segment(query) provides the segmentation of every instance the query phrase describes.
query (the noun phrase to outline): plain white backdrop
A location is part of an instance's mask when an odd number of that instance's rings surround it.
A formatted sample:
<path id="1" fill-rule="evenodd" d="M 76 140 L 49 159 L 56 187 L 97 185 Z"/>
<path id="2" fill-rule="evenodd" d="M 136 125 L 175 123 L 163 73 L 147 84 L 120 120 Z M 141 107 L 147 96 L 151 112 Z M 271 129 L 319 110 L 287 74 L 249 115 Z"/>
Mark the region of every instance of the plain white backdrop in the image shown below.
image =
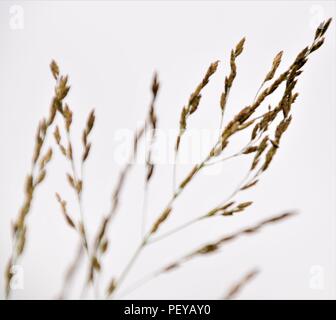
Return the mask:
<path id="1" fill-rule="evenodd" d="M 54 84 L 49 68 L 50 59 L 56 59 L 63 73 L 68 73 L 72 87 L 67 101 L 74 111 L 74 139 L 78 140 L 88 112 L 95 107 L 97 120 L 92 137 L 92 153 L 85 171 L 84 207 L 90 238 L 109 207 L 111 194 L 121 165 L 115 161 L 115 152 L 119 142 L 115 137 L 122 130 L 135 128 L 145 118 L 150 98 L 150 82 L 154 71 L 158 71 L 161 87 L 158 103 L 159 125 L 165 130 L 176 130 L 181 109 L 211 62 L 220 59 L 219 69 L 206 89 L 199 110 L 190 120 L 190 128 L 198 131 L 218 128 L 219 118 L 219 98 L 225 76 L 229 71 L 229 52 L 242 37 L 246 37 L 245 49 L 238 62 L 238 73 L 228 106 L 226 121 L 252 100 L 276 53 L 284 49 L 282 71 L 288 66 L 299 51 L 311 42 L 315 29 L 320 22 L 335 15 L 335 1 L 245 2 L 241 1 L 153 2 L 110 1 L 58 2 L 1 1 L 0 6 L 0 180 L 0 298 L 4 297 L 4 269 L 11 250 L 10 226 L 22 202 L 24 178 L 29 168 L 36 127 L 40 118 L 47 115 Z M 333 21 L 323 47 L 311 57 L 298 84 L 299 97 L 293 111 L 293 121 L 270 168 L 256 188 L 239 196 L 240 201 L 253 200 L 255 204 L 243 214 L 224 219 L 218 218 L 194 226 L 147 249 L 132 270 L 125 287 L 148 273 L 202 244 L 270 216 L 289 210 L 298 210 L 299 216 L 267 228 L 256 235 L 242 238 L 224 247 L 220 253 L 196 259 L 178 270 L 162 276 L 140 288 L 124 298 L 218 299 L 222 297 L 228 288 L 251 268 L 257 267 L 262 271 L 238 296 L 242 299 L 335 299 L 335 26 Z M 24 273 L 24 289 L 15 291 L 13 298 L 54 299 L 59 292 L 65 272 L 76 250 L 77 236 L 65 223 L 55 198 L 55 191 L 60 192 L 68 202 L 71 215 L 78 217 L 75 195 L 67 185 L 65 175 L 69 168 L 55 147 L 55 156 L 49 167 L 48 178 L 38 191 L 28 223 L 28 244 L 21 263 Z M 144 174 L 143 166 L 137 165 L 132 173 L 122 196 L 122 206 L 110 230 L 110 250 L 103 262 L 102 293 L 110 276 L 119 274 L 139 241 Z M 161 230 L 166 231 L 206 211 L 222 200 L 243 176 L 250 161 L 239 159 L 200 175 L 177 202 L 172 217 Z M 149 218 L 153 220 L 162 209 L 172 190 L 172 167 L 169 163 L 158 166 L 150 188 Z M 85 271 L 82 267 L 70 297 L 75 298 L 79 296 Z M 180 178 L 192 165 L 180 165 L 177 173 Z M 242 138 L 235 141 L 238 145 L 244 142 Z M 75 152 L 81 151 L 77 142 Z"/>

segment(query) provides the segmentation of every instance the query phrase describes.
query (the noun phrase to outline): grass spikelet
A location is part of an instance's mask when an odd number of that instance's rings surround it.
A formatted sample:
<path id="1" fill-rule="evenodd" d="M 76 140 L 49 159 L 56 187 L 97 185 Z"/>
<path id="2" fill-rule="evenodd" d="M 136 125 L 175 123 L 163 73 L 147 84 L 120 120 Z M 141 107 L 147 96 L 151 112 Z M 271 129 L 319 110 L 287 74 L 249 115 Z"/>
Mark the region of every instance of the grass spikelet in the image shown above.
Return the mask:
<path id="1" fill-rule="evenodd" d="M 59 76 L 59 68 L 57 64 L 53 59 L 52 62 L 50 64 L 50 68 L 53 76 L 55 80 L 57 80 Z"/>
<path id="2" fill-rule="evenodd" d="M 256 180 L 250 183 L 245 184 L 240 190 L 245 190 L 250 188 L 254 186 L 258 183 L 259 180 L 257 178 Z"/>
<path id="3" fill-rule="evenodd" d="M 88 138 L 91 132 L 95 122 L 95 112 L 96 111 L 92 110 L 89 115 L 87 121 L 86 126 L 83 131 L 82 136 L 83 149 L 82 156 L 82 166 L 83 166 L 89 155 L 91 148 L 91 144 L 92 143 L 88 142 Z"/>
<path id="4" fill-rule="evenodd" d="M 265 136 L 261 142 L 260 143 L 256 152 L 251 166 L 251 170 L 253 170 L 257 165 L 259 161 L 260 157 L 263 153 L 267 147 L 269 138 L 267 137 L 269 136 Z"/>
<path id="5" fill-rule="evenodd" d="M 266 171 L 268 168 L 273 159 L 274 156 L 277 151 L 277 147 L 276 146 L 272 146 L 266 154 L 265 161 L 262 167 L 262 171 Z"/>
<path id="6" fill-rule="evenodd" d="M 221 95 L 220 100 L 221 115 L 220 126 L 220 130 L 222 127 L 223 118 L 224 114 L 226 105 L 230 90 L 235 79 L 237 70 L 236 63 L 236 58 L 242 53 L 244 48 L 245 38 L 244 38 L 240 40 L 240 41 L 236 46 L 235 50 L 231 50 L 230 61 L 230 66 L 231 68 L 229 76 L 225 77 L 224 90 Z"/>
<path id="7" fill-rule="evenodd" d="M 249 283 L 259 274 L 259 270 L 257 269 L 253 269 L 250 271 L 245 275 L 235 284 L 230 288 L 224 298 L 225 300 L 229 300 L 235 298 L 242 290 L 245 286 Z"/>
<path id="8" fill-rule="evenodd" d="M 188 176 L 183 180 L 179 186 L 179 189 L 183 189 L 191 180 L 198 171 L 199 171 L 200 167 L 199 165 L 195 165 L 191 171 L 190 172 Z"/>
<path id="9" fill-rule="evenodd" d="M 75 223 L 74 223 L 72 219 L 68 213 L 67 209 L 67 205 L 66 200 L 65 202 L 57 192 L 56 194 L 56 198 L 60 205 L 62 210 L 62 212 L 68 225 L 73 228 L 76 229 Z"/>
<path id="10" fill-rule="evenodd" d="M 281 137 L 287 129 L 290 124 L 292 118 L 290 115 L 290 117 L 283 119 L 277 127 L 276 129 L 275 136 L 275 140 L 277 144 L 279 144 Z"/>
<path id="11" fill-rule="evenodd" d="M 157 231 L 159 227 L 168 217 L 172 210 L 172 209 L 173 208 L 169 207 L 165 209 L 161 215 L 153 225 L 151 230 L 150 233 L 153 234 Z"/>
<path id="12" fill-rule="evenodd" d="M 270 80 L 274 77 L 275 73 L 279 66 L 281 62 L 282 54 L 283 56 L 283 51 L 280 51 L 275 57 L 272 63 L 272 67 L 271 69 L 266 76 L 263 82 L 264 83 Z"/>

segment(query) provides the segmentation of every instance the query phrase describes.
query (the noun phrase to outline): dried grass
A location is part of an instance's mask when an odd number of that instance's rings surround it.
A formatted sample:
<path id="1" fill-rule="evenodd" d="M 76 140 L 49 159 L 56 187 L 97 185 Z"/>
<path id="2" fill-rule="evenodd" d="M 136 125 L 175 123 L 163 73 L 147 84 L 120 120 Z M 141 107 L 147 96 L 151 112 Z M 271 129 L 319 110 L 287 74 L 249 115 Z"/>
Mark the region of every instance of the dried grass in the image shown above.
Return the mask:
<path id="1" fill-rule="evenodd" d="M 91 151 L 90 135 L 95 123 L 95 115 L 94 110 L 90 113 L 82 133 L 82 153 L 80 157 L 80 169 L 76 167 L 74 147 L 71 137 L 73 112 L 64 101 L 70 89 L 67 76 L 62 76 L 56 62 L 52 61 L 50 68 L 56 83 L 48 118 L 40 121 L 36 136 L 31 169 L 26 179 L 24 192 L 24 202 L 13 225 L 13 249 L 6 272 L 6 297 L 10 298 L 11 267 L 18 262 L 25 248 L 27 228 L 27 220 L 37 188 L 45 179 L 48 165 L 53 153 L 51 148 L 44 151 L 49 129 L 54 126 L 54 138 L 61 153 L 69 165 L 69 171 L 66 175 L 67 182 L 76 195 L 79 211 L 79 219 L 75 219 L 75 215 L 68 210 L 66 201 L 56 192 L 56 197 L 66 222 L 77 234 L 80 241 L 78 253 L 68 270 L 60 297 L 64 298 L 68 290 L 68 285 L 76 271 L 83 252 L 86 253 L 89 263 L 85 286 L 92 285 L 101 273 L 101 263 L 104 255 L 109 248 L 108 234 L 110 225 L 120 206 L 120 197 L 138 151 L 138 147 L 147 130 L 150 130 L 150 145 L 147 151 L 146 164 L 143 218 L 143 237 L 131 259 L 119 276 L 113 276 L 107 286 L 107 297 L 111 297 L 120 287 L 144 248 L 151 244 L 200 221 L 217 216 L 225 217 L 244 212 L 252 205 L 253 201 L 240 201 L 237 197 L 240 193 L 256 186 L 261 177 L 269 168 L 280 147 L 282 138 L 292 122 L 292 108 L 298 96 L 295 90 L 298 79 L 311 54 L 320 48 L 324 42 L 324 36 L 331 22 L 331 18 L 318 27 L 311 44 L 299 52 L 290 66 L 276 77 L 277 72 L 280 67 L 283 51 L 276 54 L 269 70 L 261 83 L 260 87 L 251 103 L 238 111 L 234 117 L 223 126 L 224 113 L 228 105 L 228 98 L 237 74 L 237 59 L 244 50 L 245 38 L 239 41 L 230 54 L 230 73 L 225 78 L 223 91 L 220 95 L 220 132 L 218 138 L 204 159 L 195 165 L 185 176 L 180 183 L 176 184 L 176 163 L 173 170 L 174 187 L 172 196 L 146 232 L 146 207 L 149 183 L 153 178 L 155 164 L 152 159 L 152 147 L 155 142 L 158 115 L 156 110 L 157 100 L 160 84 L 155 73 L 151 87 L 151 100 L 148 113 L 143 125 L 135 132 L 132 152 L 129 160 L 121 170 L 112 194 L 110 211 L 103 218 L 91 243 L 88 238 L 82 199 L 84 185 L 84 167 Z M 237 157 L 248 157 L 251 162 L 245 176 L 235 190 L 226 198 L 206 212 L 166 233 L 159 233 L 161 228 L 174 212 L 174 203 L 189 185 L 204 168 Z M 265 226 L 291 217 L 294 213 L 285 213 L 265 220 L 253 226 L 245 228 L 200 247 L 145 278 L 147 281 L 161 274 L 175 269 L 193 258 L 219 251 L 224 245 L 244 235 L 254 234 Z M 186 105 L 182 108 L 179 124 L 179 131 L 175 145 L 175 160 L 177 159 L 183 136 L 188 128 L 189 118 L 198 110 L 204 89 L 208 84 L 212 76 L 218 69 L 219 61 L 214 61 L 208 68 L 204 77 L 190 96 Z M 249 130 L 248 140 L 238 151 L 230 155 L 224 155 L 232 137 Z M 232 299 L 257 273 L 252 271 L 230 290 L 226 297 Z M 262 108 L 266 99 L 283 88 L 281 97 L 274 107 L 268 106 L 267 110 L 259 116 L 255 113 Z M 63 126 L 54 125 L 57 112 L 63 120 Z"/>

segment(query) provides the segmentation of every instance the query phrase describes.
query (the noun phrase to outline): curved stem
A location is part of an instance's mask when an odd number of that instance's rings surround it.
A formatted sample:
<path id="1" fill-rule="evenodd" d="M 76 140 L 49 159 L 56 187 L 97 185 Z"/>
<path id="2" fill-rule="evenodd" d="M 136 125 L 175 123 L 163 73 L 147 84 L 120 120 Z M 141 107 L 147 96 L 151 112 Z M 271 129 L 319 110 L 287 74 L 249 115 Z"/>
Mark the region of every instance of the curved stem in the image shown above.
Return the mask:
<path id="1" fill-rule="evenodd" d="M 143 200 L 142 211 L 142 215 L 141 232 L 141 236 L 143 237 L 145 233 L 146 226 L 147 220 L 147 216 L 148 198 L 148 185 L 149 184 L 145 183 L 144 190 Z"/>
<path id="2" fill-rule="evenodd" d="M 253 100 L 254 103 L 260 91 L 264 85 L 265 83 L 265 81 L 263 82 L 262 83 L 258 89 Z"/>
<path id="3" fill-rule="evenodd" d="M 180 231 L 197 222 L 201 220 L 206 217 L 203 215 L 202 215 L 183 224 L 178 227 L 171 230 L 167 232 L 162 235 L 148 240 L 148 244 L 151 244 L 164 239 L 169 236 L 176 233 L 176 232 Z"/>
<path id="4" fill-rule="evenodd" d="M 225 157 L 221 159 L 216 159 L 218 160 L 208 163 L 207 162 L 204 166 L 206 167 L 218 164 L 227 160 L 229 160 L 238 156 L 242 154 L 242 151 L 241 151 L 239 152 L 238 152 L 232 155 Z"/>
<path id="5" fill-rule="evenodd" d="M 219 127 L 218 140 L 220 139 L 222 129 L 224 120 L 224 110 L 221 110 L 221 114 L 220 123 Z"/>
<path id="6" fill-rule="evenodd" d="M 140 245 L 139 245 L 129 261 L 119 277 L 114 290 L 110 296 L 108 297 L 111 297 L 116 291 L 120 286 L 125 279 L 140 254 L 146 245 L 149 237 L 149 235 L 147 235 L 143 240 Z"/>
<path id="7" fill-rule="evenodd" d="M 131 293 L 145 284 L 154 279 L 158 276 L 160 275 L 162 270 L 160 269 L 159 271 L 153 272 L 145 276 L 123 291 L 122 291 L 118 297 L 119 298 L 121 298 Z"/>
<path id="8" fill-rule="evenodd" d="M 175 192 L 176 188 L 177 172 L 177 167 L 178 155 L 178 151 L 179 150 L 175 151 L 173 165 L 173 195 Z"/>

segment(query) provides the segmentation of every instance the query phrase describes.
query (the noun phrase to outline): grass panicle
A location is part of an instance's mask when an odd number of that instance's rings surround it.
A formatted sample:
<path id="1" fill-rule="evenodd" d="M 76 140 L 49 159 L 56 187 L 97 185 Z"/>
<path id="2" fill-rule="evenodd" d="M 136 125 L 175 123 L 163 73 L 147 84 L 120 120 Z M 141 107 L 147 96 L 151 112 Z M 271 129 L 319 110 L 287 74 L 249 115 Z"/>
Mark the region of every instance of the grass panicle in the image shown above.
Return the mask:
<path id="1" fill-rule="evenodd" d="M 55 93 L 50 106 L 48 118 L 43 118 L 39 123 L 35 138 L 31 169 L 27 177 L 25 182 L 23 203 L 16 219 L 13 224 L 13 247 L 11 255 L 8 262 L 5 277 L 6 282 L 5 287 L 5 294 L 8 299 L 11 293 L 12 266 L 17 264 L 24 251 L 26 243 L 27 225 L 27 218 L 30 212 L 36 192 L 37 188 L 45 179 L 47 172 L 47 166 L 52 157 L 52 149 L 50 149 L 43 155 L 43 151 L 48 135 L 49 130 L 52 126 L 56 117 L 57 111 L 63 109 L 63 102 L 67 95 L 70 89 L 67 76 L 60 75 L 59 69 L 55 61 L 52 61 L 50 67 L 53 76 L 56 82 L 54 91 Z"/>
<path id="2" fill-rule="evenodd" d="M 261 87 L 268 82 L 271 83 L 259 93 L 258 91 L 252 103 L 242 108 L 222 130 L 218 140 L 203 161 L 195 165 L 182 181 L 176 191 L 174 182 L 174 189 L 172 197 L 154 222 L 149 233 L 144 236 L 138 248 L 118 279 L 113 278 L 113 291 L 108 290 L 108 296 L 114 294 L 139 256 L 142 250 L 149 244 L 170 236 L 170 235 L 206 218 L 218 215 L 227 216 L 244 210 L 251 205 L 252 201 L 242 202 L 235 206 L 231 203 L 236 195 L 242 191 L 254 187 L 259 180 L 260 175 L 268 169 L 279 147 L 280 139 L 287 129 L 292 120 L 291 109 L 298 95 L 294 90 L 299 76 L 302 74 L 302 68 L 306 63 L 311 53 L 320 48 L 324 40 L 323 36 L 330 22 L 326 22 L 320 26 L 311 45 L 301 50 L 287 70 L 274 79 L 275 73 L 280 65 L 283 52 L 279 52 L 273 60 L 271 69 L 266 75 Z M 251 166 L 246 175 L 238 186 L 227 199 L 223 201 L 213 209 L 157 238 L 155 236 L 160 227 L 168 220 L 173 211 L 173 204 L 199 172 L 210 163 L 223 154 L 232 136 L 252 127 L 250 139 L 242 149 L 229 158 L 244 155 L 254 155 Z M 200 92 L 208 82 L 209 78 L 217 69 L 217 62 L 210 66 L 204 79 L 191 96 L 188 104 L 182 110 L 180 121 L 180 127 L 175 148 L 175 160 L 179 149 L 181 137 L 186 129 L 188 117 L 197 110 L 201 96 Z M 212 244 L 206 246 L 184 257 L 182 261 L 188 260 L 196 255 L 209 253 L 218 249 L 221 244 L 246 233 L 254 233 L 266 224 L 272 223 L 290 216 L 292 214 L 285 214 L 280 216 L 264 221 L 252 228 L 245 229 L 237 234 L 226 237 Z M 243 38 L 232 52 L 230 61 L 231 73 L 226 79 L 224 91 L 221 100 L 221 106 L 226 107 L 227 93 L 236 75 L 236 68 L 235 59 L 243 50 L 245 39 Z M 280 89 L 282 84 L 286 84 L 280 100 L 274 110 L 269 106 L 267 111 L 261 116 L 250 119 L 262 105 L 265 100 L 276 91 Z M 283 114 L 274 132 L 270 129 L 270 125 Z M 172 265 L 180 265 L 180 260 Z M 175 167 L 174 169 L 174 180 L 175 182 Z M 268 138 L 272 135 L 273 139 Z"/>

